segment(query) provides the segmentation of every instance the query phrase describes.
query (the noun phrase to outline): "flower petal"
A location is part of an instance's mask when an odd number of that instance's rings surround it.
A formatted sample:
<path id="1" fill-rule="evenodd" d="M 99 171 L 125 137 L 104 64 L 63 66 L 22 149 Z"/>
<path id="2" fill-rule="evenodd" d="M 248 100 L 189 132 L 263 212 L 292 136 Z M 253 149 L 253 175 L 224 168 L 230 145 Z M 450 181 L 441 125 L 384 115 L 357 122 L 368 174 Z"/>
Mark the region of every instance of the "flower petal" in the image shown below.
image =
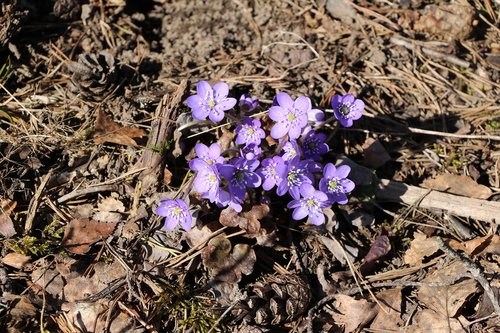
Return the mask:
<path id="1" fill-rule="evenodd" d="M 311 110 L 311 101 L 308 97 L 304 96 L 300 96 L 295 100 L 294 104 L 294 108 L 300 111 L 304 114 L 305 114 Z"/>
<path id="2" fill-rule="evenodd" d="M 184 220 L 180 222 L 182 228 L 186 231 L 190 231 L 192 228 L 192 219 L 191 215 L 188 215 Z"/>
<path id="3" fill-rule="evenodd" d="M 289 192 L 292 197 L 293 198 L 297 200 L 301 199 L 300 198 L 299 186 L 291 186 L 293 187 L 289 188 Z"/>
<path id="4" fill-rule="evenodd" d="M 301 132 L 301 127 L 297 126 L 290 126 L 290 128 L 288 132 L 290 139 L 296 139 L 300 137 L 302 130 Z M 274 139 L 274 137 L 271 131 L 271 135 Z"/>
<path id="5" fill-rule="evenodd" d="M 272 189 L 275 185 L 275 180 L 273 178 L 269 177 L 270 178 L 265 178 L 264 182 L 262 184 L 262 188 L 266 191 L 268 191 Z"/>
<path id="6" fill-rule="evenodd" d="M 213 93 L 212 91 L 212 87 L 210 85 L 207 81 L 200 81 L 197 85 L 196 90 L 197 88 L 197 94 L 203 99 L 207 98 L 209 96 L 211 97 Z"/>
<path id="7" fill-rule="evenodd" d="M 281 107 L 292 109 L 293 107 L 293 103 L 294 103 L 292 99 L 287 93 L 281 92 L 276 95 L 276 100 Z"/>
<path id="8" fill-rule="evenodd" d="M 207 107 L 202 105 L 203 106 L 198 106 L 197 108 L 193 108 L 192 117 L 196 120 L 205 120 L 209 114 L 210 108 Z"/>
<path id="9" fill-rule="evenodd" d="M 189 96 L 186 100 L 186 104 L 192 109 L 195 109 L 200 107 L 201 106 L 203 102 L 202 98 L 198 95 L 191 95 L 193 96 Z"/>
<path id="10" fill-rule="evenodd" d="M 317 109 L 311 109 L 307 114 L 308 120 L 315 123 L 318 123 L 324 120 L 325 115 L 324 114 L 321 110 Z"/>
<path id="11" fill-rule="evenodd" d="M 227 98 L 223 99 L 216 104 L 215 108 L 220 111 L 226 111 L 231 109 L 236 105 L 237 101 L 235 98 Z"/>
<path id="12" fill-rule="evenodd" d="M 290 127 L 290 123 L 288 122 L 279 122 L 274 125 L 271 130 L 271 137 L 275 139 L 279 139 L 285 136 L 289 131 Z"/>
<path id="13" fill-rule="evenodd" d="M 309 216 L 310 219 L 312 224 L 315 225 L 320 225 L 325 223 L 325 219 L 324 215 L 321 211 L 316 214 L 313 214 Z"/>
<path id="14" fill-rule="evenodd" d="M 226 98 L 229 92 L 229 88 L 227 84 L 223 82 L 218 82 L 220 83 L 216 83 L 213 87 L 214 97 L 215 101 L 220 102 L 222 98 L 223 99 Z M 234 98 L 235 103 L 236 105 L 236 101 Z"/>
<path id="15" fill-rule="evenodd" d="M 342 103 L 345 104 L 353 104 L 355 100 L 355 97 L 351 94 L 347 94 L 342 97 Z"/>
<path id="16" fill-rule="evenodd" d="M 233 176 L 235 171 L 235 167 L 233 165 L 227 164 L 225 165 L 218 165 L 218 169 L 221 176 L 227 180 L 233 179 L 232 178 Z"/>
<path id="17" fill-rule="evenodd" d="M 327 178 L 331 178 L 336 176 L 336 168 L 333 163 L 327 163 L 324 168 L 323 173 L 324 177 Z"/>
<path id="18" fill-rule="evenodd" d="M 305 198 L 314 196 L 315 192 L 316 191 L 312 185 L 307 183 L 303 183 L 300 187 L 300 194 Z"/>
<path id="19" fill-rule="evenodd" d="M 336 95 L 332 98 L 331 103 L 331 105 L 334 110 L 338 110 L 340 106 L 341 102 L 341 97 L 340 95 Z"/>
<path id="20" fill-rule="evenodd" d="M 362 100 L 358 99 L 356 99 L 354 103 L 353 109 L 361 113 L 364 109 L 365 108 L 365 104 Z"/>
<path id="21" fill-rule="evenodd" d="M 209 147 L 202 143 L 199 143 L 195 145 L 195 150 L 196 156 L 200 158 L 205 160 L 206 159 L 209 157 Z"/>
<path id="22" fill-rule="evenodd" d="M 285 108 L 278 106 L 274 106 L 270 108 L 269 112 L 269 116 L 272 120 L 276 121 L 280 121 L 284 119 L 287 116 L 288 112 Z"/>
<path id="23" fill-rule="evenodd" d="M 155 212 L 157 215 L 165 217 L 168 213 L 170 209 L 171 209 L 169 205 L 167 205 L 161 204 L 163 205 L 159 205 L 156 209 Z"/>
<path id="24" fill-rule="evenodd" d="M 343 179 L 341 182 L 341 184 L 343 187 L 346 193 L 348 193 L 355 189 L 355 183 L 348 179 Z"/>
<path id="25" fill-rule="evenodd" d="M 346 178 L 349 174 L 351 170 L 350 166 L 346 165 L 342 165 L 338 167 L 336 172 L 336 176 L 340 178 Z"/>
<path id="26" fill-rule="evenodd" d="M 209 118 L 211 121 L 216 123 L 221 121 L 224 117 L 224 115 L 225 115 L 223 111 L 220 111 L 215 108 L 212 108 L 208 114 Z"/>
<path id="27" fill-rule="evenodd" d="M 173 218 L 166 218 L 165 221 L 164 227 L 165 227 L 170 230 L 173 230 L 178 225 L 177 220 L 176 220 Z"/>
<path id="28" fill-rule="evenodd" d="M 308 210 L 306 207 L 302 206 L 299 207 L 293 210 L 292 217 L 294 220 L 300 220 L 304 218 L 308 215 Z"/>

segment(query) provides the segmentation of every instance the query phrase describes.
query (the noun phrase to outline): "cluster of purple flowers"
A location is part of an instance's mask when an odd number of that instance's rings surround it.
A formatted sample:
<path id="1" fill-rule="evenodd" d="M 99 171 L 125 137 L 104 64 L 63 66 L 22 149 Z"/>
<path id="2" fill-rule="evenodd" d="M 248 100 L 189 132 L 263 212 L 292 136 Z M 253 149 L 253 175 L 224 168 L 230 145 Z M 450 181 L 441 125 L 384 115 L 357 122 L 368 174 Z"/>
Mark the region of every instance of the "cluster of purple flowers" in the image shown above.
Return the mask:
<path id="1" fill-rule="evenodd" d="M 269 118 L 275 122 L 270 131 L 270 137 L 279 141 L 282 151 L 273 156 L 266 156 L 267 151 L 262 149 L 261 144 L 266 135 L 260 120 L 249 117 L 250 113 L 258 107 L 259 101 L 246 94 L 239 99 L 240 113 L 245 115 L 235 130 L 236 134 L 235 143 L 240 146 L 238 155 L 227 159 L 221 156 L 221 148 L 216 142 L 208 146 L 199 142 L 195 147 L 196 157 L 190 161 L 189 168 L 196 173 L 193 185 L 195 190 L 204 198 L 220 207 L 231 207 L 239 212 L 250 190 L 260 188 L 264 191 L 275 190 L 278 196 L 290 195 L 292 199 L 286 207 L 293 209 L 292 218 L 298 220 L 308 217 L 312 224 L 319 225 L 325 222 L 322 209 L 336 203 L 343 204 L 347 203 L 347 194 L 353 190 L 355 185 L 347 177 L 350 172 L 350 167 L 344 165 L 337 168 L 331 163 L 321 164 L 321 158 L 330 151 L 325 134 L 316 131 L 310 126 L 316 126 L 324 121 L 324 113 L 320 110 L 312 108 L 311 101 L 307 96 L 300 96 L 294 100 L 287 94 L 282 92 L 276 95 L 273 105 L 269 110 Z M 205 80 L 197 84 L 197 94 L 189 97 L 185 102 L 192 110 L 193 119 L 202 120 L 208 118 L 216 123 L 224 118 L 224 112 L 234 107 L 237 103 L 236 99 L 228 97 L 229 89 L 226 83 L 217 83 L 212 87 Z M 334 114 L 342 126 L 348 127 L 361 117 L 365 104 L 349 94 L 342 96 L 333 96 L 332 103 Z M 162 200 L 156 214 L 166 217 L 167 229 L 179 224 L 187 231 L 191 226 L 191 219 L 185 203 L 178 200 Z"/>

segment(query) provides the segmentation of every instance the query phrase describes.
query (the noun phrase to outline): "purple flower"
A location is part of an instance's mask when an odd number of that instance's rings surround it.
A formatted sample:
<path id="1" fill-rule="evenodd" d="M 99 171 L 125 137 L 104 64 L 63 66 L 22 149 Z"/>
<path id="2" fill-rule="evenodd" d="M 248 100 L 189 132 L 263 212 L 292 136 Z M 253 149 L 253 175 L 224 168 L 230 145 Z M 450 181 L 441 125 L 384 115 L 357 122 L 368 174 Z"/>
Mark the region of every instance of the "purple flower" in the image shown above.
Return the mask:
<path id="1" fill-rule="evenodd" d="M 258 188 L 261 184 L 261 177 L 253 171 L 259 166 L 259 160 L 248 160 L 245 158 L 237 158 L 233 164 L 218 165 L 220 174 L 229 182 L 229 191 L 231 198 L 229 205 L 233 207 L 237 211 L 241 211 L 241 206 L 248 188 Z"/>
<path id="2" fill-rule="evenodd" d="M 160 201 L 160 205 L 156 209 L 156 214 L 161 216 L 166 217 L 164 226 L 169 230 L 173 230 L 177 225 L 181 225 L 184 230 L 189 231 L 192 227 L 192 217 L 184 200 L 178 199 L 173 200 L 171 199 L 164 199 Z"/>
<path id="3" fill-rule="evenodd" d="M 199 143 L 195 145 L 195 151 L 197 156 L 212 166 L 218 163 L 225 163 L 225 162 L 224 158 L 220 156 L 221 152 L 221 148 L 220 147 L 217 143 L 213 143 L 209 148 L 205 144 Z"/>
<path id="4" fill-rule="evenodd" d="M 284 161 L 289 161 L 296 157 L 296 156 L 301 157 L 301 154 L 300 149 L 298 145 L 295 140 L 290 140 L 285 143 L 282 148 L 285 153 L 284 153 L 282 157 Z"/>
<path id="5" fill-rule="evenodd" d="M 295 199 L 299 199 L 300 197 L 299 189 L 302 184 L 307 183 L 311 184 L 314 180 L 314 177 L 312 173 L 309 169 L 310 160 L 300 161 L 299 157 L 296 157 L 289 161 L 284 173 L 280 175 L 282 181 L 278 184 L 277 193 L 279 196 L 283 196 L 287 191 Z"/>
<path id="6" fill-rule="evenodd" d="M 330 203 L 338 202 L 340 204 L 346 204 L 348 200 L 346 193 L 350 192 L 354 189 L 355 185 L 352 181 L 346 178 L 352 169 L 348 165 L 343 165 L 337 168 L 331 163 L 325 165 L 323 172 L 323 178 L 320 179 L 319 185 L 319 189 L 328 195 Z"/>
<path id="7" fill-rule="evenodd" d="M 291 139 L 296 139 L 300 136 L 302 128 L 304 128 L 307 124 L 308 119 L 307 114 L 311 109 L 311 102 L 309 98 L 304 96 L 300 96 L 294 102 L 288 94 L 284 93 L 280 93 L 276 95 L 276 100 L 279 105 L 271 107 L 269 111 L 269 117 L 273 120 L 277 122 L 271 129 L 271 136 L 275 139 L 281 138 L 288 134 Z"/>
<path id="8" fill-rule="evenodd" d="M 252 144 L 247 145 L 241 149 L 240 148 L 240 152 L 241 156 L 249 160 L 257 159 L 261 157 L 262 153 L 262 149 L 257 145 L 254 143 L 250 143 Z"/>
<path id="9" fill-rule="evenodd" d="M 329 146 L 325 143 L 326 135 L 322 133 L 317 133 L 311 129 L 306 135 L 302 142 L 302 149 L 303 157 L 307 159 L 319 160 L 321 156 L 326 154 L 329 150 Z"/>
<path id="10" fill-rule="evenodd" d="M 256 119 L 252 119 L 249 117 L 243 117 L 243 123 L 237 126 L 236 129 L 237 136 L 236 141 L 237 144 L 243 144 L 248 145 L 255 142 L 256 145 L 260 145 L 262 139 L 265 138 L 265 132 L 261 128 L 261 124 L 260 120 Z"/>
<path id="11" fill-rule="evenodd" d="M 352 94 L 347 94 L 343 96 L 335 95 L 332 99 L 331 103 L 334 113 L 335 117 L 338 119 L 342 126 L 347 127 L 351 127 L 354 120 L 358 120 L 362 115 L 365 105 L 363 101 L 355 98 Z"/>
<path id="12" fill-rule="evenodd" d="M 271 190 L 275 185 L 279 185 L 282 180 L 281 175 L 285 174 L 287 168 L 284 161 L 282 157 L 278 156 L 274 156 L 273 158 L 267 158 L 262 161 L 261 166 L 256 172 L 263 180 L 262 188 L 267 191 Z"/>
<path id="13" fill-rule="evenodd" d="M 212 88 L 209 83 L 205 81 L 202 81 L 197 84 L 197 94 L 187 98 L 186 103 L 192 110 L 193 118 L 197 120 L 204 120 L 208 116 L 211 121 L 218 122 L 224 118 L 224 111 L 228 110 L 234 107 L 237 102 L 235 98 L 227 98 L 229 89 L 227 84 L 222 82 L 216 83 Z"/>
<path id="14" fill-rule="evenodd" d="M 244 94 L 240 96 L 239 104 L 240 110 L 245 113 L 251 112 L 252 111 L 257 108 L 259 104 L 259 100 L 255 98 L 256 99 L 252 98 L 249 94 Z"/>
<path id="15" fill-rule="evenodd" d="M 325 218 L 322 209 L 323 208 L 328 206 L 328 198 L 326 194 L 321 191 L 316 190 L 311 184 L 305 183 L 300 186 L 300 195 L 302 198 L 290 201 L 287 206 L 289 208 L 294 208 L 292 215 L 293 220 L 300 220 L 308 216 L 309 216 L 311 223 L 315 225 L 319 225 L 324 224 Z"/>
<path id="16" fill-rule="evenodd" d="M 318 109 L 312 109 L 307 113 L 308 121 L 313 123 L 315 126 L 320 124 L 324 119 L 325 116 L 323 111 L 322 111 Z"/>
<path id="17" fill-rule="evenodd" d="M 200 158 L 192 159 L 189 164 L 190 169 L 197 172 L 196 176 L 193 183 L 194 189 L 201 194 L 201 198 L 209 199 L 211 203 L 215 203 L 220 206 L 225 206 L 229 200 L 229 195 L 224 191 L 220 189 L 220 178 L 218 169 L 214 166 L 208 164 L 207 162 Z"/>

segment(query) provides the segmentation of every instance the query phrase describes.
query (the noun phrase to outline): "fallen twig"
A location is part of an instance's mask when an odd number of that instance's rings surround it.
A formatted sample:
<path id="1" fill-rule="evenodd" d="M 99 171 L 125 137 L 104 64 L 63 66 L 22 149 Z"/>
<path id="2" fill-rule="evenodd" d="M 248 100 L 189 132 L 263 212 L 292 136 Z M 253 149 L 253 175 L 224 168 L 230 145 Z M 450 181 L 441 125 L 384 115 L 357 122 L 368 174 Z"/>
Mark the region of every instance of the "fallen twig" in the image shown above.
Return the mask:
<path id="1" fill-rule="evenodd" d="M 470 63 L 452 55 L 447 54 L 443 53 L 424 47 L 418 45 L 414 42 L 395 37 L 393 37 L 389 40 L 396 45 L 402 46 L 413 51 L 418 50 L 424 53 L 429 56 L 437 59 L 441 59 L 464 68 L 470 68 Z"/>
<path id="2" fill-rule="evenodd" d="M 119 189 L 119 185 L 113 184 L 109 185 L 102 185 L 73 191 L 63 196 L 58 199 L 57 200 L 58 203 L 63 203 L 77 197 L 84 195 L 93 193 L 106 192 L 108 191 L 113 192 L 117 192 Z"/>
<path id="3" fill-rule="evenodd" d="M 457 260 L 465 266 L 472 276 L 475 279 L 479 282 L 490 300 L 495 310 L 496 314 L 500 317 L 500 307 L 498 299 L 495 294 L 488 281 L 485 277 L 480 267 L 478 266 L 467 257 L 463 254 L 460 254 L 447 245 L 440 237 L 436 238 L 439 248 L 449 256 Z"/>
<path id="4" fill-rule="evenodd" d="M 43 178 L 40 183 L 40 184 L 36 190 L 35 194 L 30 203 L 26 220 L 24 231 L 25 234 L 29 233 L 31 230 L 34 218 L 36 214 L 35 214 L 40 202 L 40 198 L 46 185 L 52 174 L 52 168 Z"/>
<path id="5" fill-rule="evenodd" d="M 377 185 L 375 190 L 377 199 L 393 202 L 400 202 L 411 205 L 420 200 L 417 206 L 424 208 L 435 208 L 450 212 L 451 214 L 463 217 L 468 217 L 479 220 L 500 224 L 498 216 L 498 212 L 500 212 L 500 202 L 477 199 L 460 196 L 422 188 L 392 181 L 383 178 Z"/>

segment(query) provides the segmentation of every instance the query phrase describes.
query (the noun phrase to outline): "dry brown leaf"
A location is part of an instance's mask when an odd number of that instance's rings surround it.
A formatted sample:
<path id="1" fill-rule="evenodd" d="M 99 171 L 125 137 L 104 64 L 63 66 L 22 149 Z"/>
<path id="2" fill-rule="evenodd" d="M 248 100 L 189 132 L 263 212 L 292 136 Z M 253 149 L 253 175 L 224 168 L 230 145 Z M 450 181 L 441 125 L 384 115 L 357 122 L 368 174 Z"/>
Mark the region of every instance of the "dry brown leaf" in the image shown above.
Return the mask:
<path id="1" fill-rule="evenodd" d="M 235 132 L 230 130 L 225 127 L 221 127 L 222 134 L 218 140 L 218 144 L 220 145 L 222 151 L 228 150 L 231 146 L 234 138 L 236 134 Z"/>
<path id="2" fill-rule="evenodd" d="M 242 229 L 247 231 L 247 237 L 254 237 L 259 234 L 259 232 L 261 229 L 261 225 L 260 220 L 264 217 L 268 215 L 270 211 L 269 206 L 262 204 L 260 205 L 254 205 L 250 211 L 241 213 L 236 212 L 233 208 L 226 208 L 221 212 L 219 221 L 222 225 L 230 227 L 234 227 L 238 226 Z"/>
<path id="3" fill-rule="evenodd" d="M 31 257 L 18 253 L 12 252 L 14 253 L 9 253 L 2 258 L 2 263 L 5 265 L 16 268 L 17 269 L 21 269 L 25 267 L 27 263 L 31 260 Z"/>
<path id="4" fill-rule="evenodd" d="M 500 235 L 489 235 L 486 236 L 470 240 L 463 242 L 459 242 L 455 240 L 450 240 L 449 244 L 453 249 L 458 250 L 464 251 L 468 255 L 480 255 L 484 253 L 491 253 L 495 254 L 500 255 Z"/>
<path id="5" fill-rule="evenodd" d="M 94 214 L 93 213 L 92 219 L 98 221 L 110 223 L 117 223 L 121 221 L 122 220 L 122 216 L 120 213 L 107 211 L 99 211 Z"/>
<path id="6" fill-rule="evenodd" d="M 336 311 L 332 316 L 337 325 L 344 325 L 344 333 L 357 332 L 363 328 L 374 318 L 377 313 L 377 311 L 374 304 L 362 299 L 357 300 L 351 296 L 340 294 L 335 297 L 335 301 L 334 308 Z"/>
<path id="7" fill-rule="evenodd" d="M 7 200 L 0 199 L 0 235 L 5 236 L 3 237 L 10 238 L 16 234 L 13 223 L 9 215 L 13 210 L 16 206 L 17 203 L 15 201 Z"/>
<path id="8" fill-rule="evenodd" d="M 38 267 L 32 272 L 31 279 L 34 285 L 38 286 L 39 291 L 42 292 L 42 291 L 49 295 L 55 300 L 61 300 L 63 293 L 64 281 L 62 277 L 57 270 L 53 269 L 47 269 L 48 263 L 42 261 L 42 265 Z"/>
<path id="9" fill-rule="evenodd" d="M 410 247 L 406 252 L 404 256 L 404 262 L 409 265 L 418 265 L 422 264 L 426 257 L 433 255 L 439 248 L 435 238 L 427 238 L 426 234 L 419 233 L 415 233 L 414 238 L 411 242 Z"/>
<path id="10" fill-rule="evenodd" d="M 317 236 L 318 240 L 330 251 L 337 260 L 343 264 L 346 264 L 346 254 L 350 262 L 353 262 L 357 256 L 359 251 L 358 249 L 341 243 L 336 241 L 331 238 L 324 236 Z"/>
<path id="11" fill-rule="evenodd" d="M 94 129 L 93 141 L 97 144 L 101 144 L 107 142 L 114 143 L 122 145 L 137 146 L 137 143 L 132 139 L 136 138 L 140 138 L 148 134 L 144 130 L 136 127 L 124 127 L 115 122 L 109 117 L 99 108 L 96 119 Z"/>
<path id="12" fill-rule="evenodd" d="M 1 296 L 6 301 L 11 302 L 9 313 L 14 321 L 18 321 L 29 318 L 35 317 L 37 313 L 35 306 L 29 301 L 28 297 L 24 296 L 20 296 L 6 293 Z"/>
<path id="13" fill-rule="evenodd" d="M 446 317 L 441 314 L 429 309 L 425 309 L 417 312 L 413 321 L 415 323 L 408 328 L 408 332 L 423 333 L 452 333 L 467 332 L 463 328 L 463 326 L 460 321 L 454 318 L 450 318 Z"/>
<path id="14" fill-rule="evenodd" d="M 426 307 L 441 315 L 441 317 L 450 318 L 455 317 L 458 312 L 469 297 L 476 292 L 476 281 L 472 279 L 467 279 L 448 286 L 431 286 L 425 285 L 418 288 L 418 300 L 426 305 Z M 423 282 L 446 282 L 456 276 L 467 274 L 466 268 L 459 262 L 455 262 L 441 269 L 438 269 L 424 279 Z"/>
<path id="15" fill-rule="evenodd" d="M 82 300 L 86 297 L 95 294 L 107 286 L 104 284 L 100 285 L 90 278 L 81 276 L 72 276 L 64 287 L 64 300 L 68 302 L 77 302 Z"/>
<path id="16" fill-rule="evenodd" d="M 491 188 L 479 184 L 472 179 L 464 175 L 442 174 L 432 178 L 428 178 L 423 181 L 422 187 L 439 191 L 480 199 L 488 199 L 492 194 Z"/>
<path id="17" fill-rule="evenodd" d="M 108 197 L 106 198 L 105 198 L 99 203 L 97 207 L 98 211 L 115 212 L 125 213 L 125 207 L 123 203 L 119 200 L 112 197 Z"/>
<path id="18" fill-rule="evenodd" d="M 77 328 L 79 332 L 104 332 L 105 327 L 106 317 L 102 315 L 106 310 L 107 307 L 103 304 L 99 302 L 84 302 L 78 303 L 70 302 L 66 302 L 61 305 L 61 310 L 65 312 L 71 323 Z"/>
<path id="19" fill-rule="evenodd" d="M 403 326 L 403 321 L 401 318 L 401 307 L 402 299 L 401 288 L 394 288 L 392 289 L 385 290 L 375 294 L 378 300 L 382 307 L 373 321 L 370 326 L 371 330 L 390 331 L 399 331 L 399 328 Z"/>
<path id="20" fill-rule="evenodd" d="M 219 236 L 210 240 L 206 247 L 202 250 L 201 255 L 205 267 L 209 268 L 211 276 L 221 281 L 231 283 L 236 283 L 240 281 L 243 274 L 248 275 L 252 273 L 256 260 L 256 256 L 254 250 L 247 244 L 238 244 L 233 247 L 231 252 L 231 242 L 223 236 Z"/>
<path id="21" fill-rule="evenodd" d="M 85 219 L 72 219 L 65 228 L 62 244 L 71 252 L 77 254 L 82 254 L 87 253 L 90 249 L 91 245 L 109 236 L 113 231 L 116 226 L 116 223 L 106 223 Z"/>

